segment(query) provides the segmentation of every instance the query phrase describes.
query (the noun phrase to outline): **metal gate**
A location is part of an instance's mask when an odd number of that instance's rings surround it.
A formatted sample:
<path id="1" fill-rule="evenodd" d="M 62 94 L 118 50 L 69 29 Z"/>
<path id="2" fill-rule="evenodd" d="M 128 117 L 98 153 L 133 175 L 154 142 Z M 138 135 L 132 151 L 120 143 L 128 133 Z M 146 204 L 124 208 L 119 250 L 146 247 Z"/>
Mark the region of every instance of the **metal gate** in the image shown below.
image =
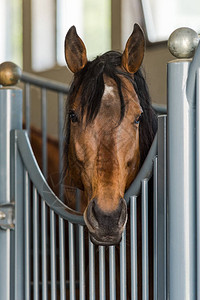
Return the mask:
<path id="1" fill-rule="evenodd" d="M 89 240 L 82 215 L 78 212 L 70 209 L 52 192 L 45 178 L 47 168 L 46 157 L 46 118 L 45 113 L 47 88 L 58 92 L 59 132 L 63 125 L 63 96 L 69 91 L 66 86 L 37 78 L 26 73 L 18 74 L 21 79 L 25 83 L 27 131 L 22 130 L 22 91 L 14 86 L 4 87 L 0 89 L 0 205 L 0 298 L 22 300 L 35 299 L 138 299 L 141 295 L 138 288 L 142 283 L 142 300 L 149 299 L 150 284 L 153 284 L 153 299 L 191 299 L 200 299 L 200 246 L 199 219 L 200 205 L 199 178 L 200 121 L 199 81 L 200 47 L 198 47 L 192 62 L 183 59 L 168 63 L 168 116 L 160 116 L 158 122 L 158 132 L 143 166 L 125 196 L 130 209 L 130 244 L 126 243 L 126 232 L 124 233 L 119 247 L 94 246 Z M 40 170 L 34 157 L 28 137 L 30 120 L 29 115 L 30 85 L 41 87 L 41 101 L 44 113 L 42 126 L 43 132 L 43 174 Z M 153 280 L 149 283 L 149 259 L 148 248 L 151 241 L 148 235 L 149 230 L 148 221 L 148 184 L 151 177 L 153 178 Z M 138 278 L 137 253 L 137 217 L 138 195 L 141 195 L 142 243 L 142 275 Z M 59 135 L 60 149 L 62 145 L 62 136 Z M 19 72 L 14 67 L 14 73 Z M 130 258 L 126 256 L 130 252 Z"/>

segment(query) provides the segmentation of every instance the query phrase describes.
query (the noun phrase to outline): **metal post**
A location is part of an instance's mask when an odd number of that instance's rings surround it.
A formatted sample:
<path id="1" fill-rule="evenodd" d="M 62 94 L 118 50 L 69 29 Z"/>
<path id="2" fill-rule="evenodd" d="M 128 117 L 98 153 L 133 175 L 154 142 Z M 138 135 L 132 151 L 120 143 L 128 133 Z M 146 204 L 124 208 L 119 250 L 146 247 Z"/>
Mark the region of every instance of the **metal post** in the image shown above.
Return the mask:
<path id="1" fill-rule="evenodd" d="M 41 119 L 42 127 L 42 169 L 45 179 L 47 176 L 47 92 L 45 88 L 42 88 L 42 97 L 41 101 L 42 121 Z"/>
<path id="2" fill-rule="evenodd" d="M 195 106 L 187 99 L 186 90 L 190 61 L 182 61 L 169 62 L 168 67 L 168 133 L 167 139 L 168 145 L 168 214 L 168 253 L 168 294 L 170 300 L 196 299 L 195 256 L 196 258 L 195 247 L 195 158 Z"/>
<path id="3" fill-rule="evenodd" d="M 38 300 L 39 298 L 39 205 L 38 201 L 39 199 L 37 191 L 34 185 L 33 188 L 33 193 L 32 191 L 33 199 L 33 244 L 33 294 L 34 300 Z"/>
<path id="4" fill-rule="evenodd" d="M 197 220 L 196 224 L 197 228 L 197 300 L 200 300 L 200 69 L 198 69 L 197 77 L 196 96 L 196 123 L 196 184 L 197 201 L 196 208 Z"/>
<path id="5" fill-rule="evenodd" d="M 0 205 L 7 203 L 8 205 L 13 199 L 14 193 L 11 188 L 11 184 L 10 179 L 12 174 L 11 169 L 12 165 L 11 156 L 13 153 L 10 148 L 10 133 L 12 129 L 22 129 L 22 91 L 13 87 L 9 87 L 7 88 L 0 88 L 0 157 L 0 164 L 1 168 L 0 177 Z M 14 282 L 14 274 L 19 270 L 15 270 L 14 261 L 14 247 L 18 245 L 19 247 L 18 249 L 21 253 L 23 247 L 21 242 L 21 246 L 18 244 L 14 245 L 14 234 L 16 233 L 10 231 L 10 229 L 2 230 L 0 228 L 0 243 L 1 247 L 0 264 L 0 288 L 1 298 L 7 300 L 14 295 L 14 290 L 15 286 Z M 21 275 L 23 278 L 23 271 L 18 278 L 20 282 Z M 21 283 L 17 286 L 21 288 L 23 284 L 21 280 Z M 23 258 L 21 256 L 18 261 L 18 265 L 20 263 L 19 260 Z M 17 229 L 20 227 L 17 223 Z M 10 281 L 12 276 L 12 282 Z"/>
<path id="6" fill-rule="evenodd" d="M 54 211 L 52 210 L 50 210 L 50 235 L 51 253 L 51 298 L 52 300 L 56 300 L 57 298 L 57 292 L 56 281 L 57 277 L 56 270 L 56 216 Z"/>
<path id="7" fill-rule="evenodd" d="M 149 263 L 148 250 L 149 244 L 148 225 L 148 179 L 144 179 L 143 181 L 142 179 L 142 300 L 148 300 L 149 298 Z"/>
<path id="8" fill-rule="evenodd" d="M 167 151 L 167 136 L 167 116 L 160 116 L 158 119 L 158 156 L 154 163 L 154 177 L 154 223 L 154 252 L 155 250 L 154 259 L 154 277 L 154 299 L 168 299 L 166 294 L 167 290 L 167 277 L 166 273 L 167 265 L 167 212 L 166 187 L 166 183 L 167 181 L 166 177 L 167 171 L 166 167 Z"/>
<path id="9" fill-rule="evenodd" d="M 84 232 L 84 227 L 80 225 L 79 226 L 79 261 L 79 283 L 80 295 L 80 299 L 85 300 L 85 249 Z"/>
<path id="10" fill-rule="evenodd" d="M 30 231 L 31 233 L 30 224 L 30 181 L 27 170 L 24 170 L 24 220 L 25 218 L 24 225 L 24 239 L 25 245 L 24 249 L 25 275 L 24 282 L 25 280 L 25 299 L 30 300 L 31 293 L 30 292 L 30 276 L 31 272 L 30 267 Z"/>
<path id="11" fill-rule="evenodd" d="M 41 204 L 41 234 L 42 240 L 41 244 L 42 252 L 42 263 L 41 261 L 42 269 L 42 300 L 47 300 L 48 298 L 48 290 L 47 271 L 47 206 L 44 199 L 42 199 Z"/>
<path id="12" fill-rule="evenodd" d="M 115 246 L 110 246 L 109 249 L 109 273 L 110 285 L 109 283 L 110 289 L 110 300 L 115 300 L 116 298 L 116 273 L 115 256 Z"/>
<path id="13" fill-rule="evenodd" d="M 168 298 L 173 300 L 186 299 L 197 299 L 197 262 L 196 223 L 196 211 L 197 207 L 196 200 L 198 189 L 196 191 L 196 181 L 198 186 L 200 184 L 196 180 L 198 165 L 198 156 L 196 156 L 196 103 L 198 96 L 196 99 L 197 71 L 200 66 L 200 47 L 198 34 L 194 30 L 184 27 L 176 30 L 172 33 L 169 39 L 168 44 L 170 52 L 177 58 L 183 58 L 175 61 L 168 63 L 168 132 L 167 136 L 168 154 L 167 170 L 168 188 L 168 220 L 168 245 L 167 249 L 168 253 L 167 257 L 168 269 L 167 273 L 168 289 Z M 191 62 L 186 58 L 192 58 L 195 52 L 195 56 Z"/>
<path id="14" fill-rule="evenodd" d="M 137 270 L 138 266 L 137 261 L 137 197 L 135 196 L 131 196 L 130 199 L 130 232 L 131 232 L 130 236 L 131 248 L 130 246 L 131 252 L 131 293 L 132 299 L 138 299 L 138 274 Z"/>
<path id="15" fill-rule="evenodd" d="M 95 247 L 93 243 L 91 241 L 89 237 L 89 299 L 91 300 L 95 300 L 95 284 L 96 286 L 95 279 Z"/>
<path id="16" fill-rule="evenodd" d="M 106 297 L 106 276 L 105 267 L 106 269 L 105 262 L 105 247 L 103 246 L 99 246 L 99 298 L 100 300 L 104 300 Z"/>
<path id="17" fill-rule="evenodd" d="M 75 290 L 75 255 L 74 238 L 74 226 L 73 224 L 69 222 L 68 224 L 69 240 L 69 271 L 70 289 L 70 300 L 74 300 L 76 299 Z"/>
<path id="18" fill-rule="evenodd" d="M 59 215 L 59 255 L 60 259 L 59 263 L 60 271 L 60 298 L 61 300 L 65 300 L 66 298 L 66 276 L 65 259 L 65 230 L 64 221 Z"/>
<path id="19" fill-rule="evenodd" d="M 127 299 L 127 284 L 126 267 L 126 230 L 125 230 L 122 235 L 122 239 L 120 245 L 120 300 L 124 300 Z"/>

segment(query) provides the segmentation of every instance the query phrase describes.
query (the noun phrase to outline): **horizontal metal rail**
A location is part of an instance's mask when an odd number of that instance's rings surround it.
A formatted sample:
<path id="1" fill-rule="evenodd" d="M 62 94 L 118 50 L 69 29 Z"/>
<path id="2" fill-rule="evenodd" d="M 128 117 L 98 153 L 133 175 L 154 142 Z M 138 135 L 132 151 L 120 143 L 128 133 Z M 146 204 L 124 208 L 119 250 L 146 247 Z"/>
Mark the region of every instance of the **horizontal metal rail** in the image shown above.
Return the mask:
<path id="1" fill-rule="evenodd" d="M 168 106 L 164 105 L 153 103 L 152 105 L 155 112 L 160 115 L 163 114 L 167 114 L 167 107 Z"/>
<path id="2" fill-rule="evenodd" d="M 20 78 L 21 81 L 27 83 L 34 85 L 41 88 L 45 88 L 56 92 L 66 93 L 66 95 L 69 91 L 69 86 L 60 82 L 48 79 L 46 79 L 42 77 L 25 72 L 22 72 L 22 74 Z"/>

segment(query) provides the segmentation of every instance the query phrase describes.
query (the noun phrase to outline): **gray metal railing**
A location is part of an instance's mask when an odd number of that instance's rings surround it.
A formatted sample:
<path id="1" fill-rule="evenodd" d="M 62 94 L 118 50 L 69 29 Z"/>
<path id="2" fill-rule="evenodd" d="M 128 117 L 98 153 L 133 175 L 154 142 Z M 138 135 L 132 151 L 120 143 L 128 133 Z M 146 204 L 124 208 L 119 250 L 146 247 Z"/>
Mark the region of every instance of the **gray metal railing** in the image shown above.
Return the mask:
<path id="1" fill-rule="evenodd" d="M 14 167 L 15 171 L 14 187 L 15 193 L 14 197 L 17 207 L 25 206 L 25 214 L 20 221 L 16 215 L 16 228 L 21 222 L 25 224 L 24 232 L 16 231 L 16 238 L 22 241 L 20 251 L 24 251 L 24 260 L 19 269 L 23 271 L 21 276 L 15 278 L 15 286 L 20 286 L 22 290 L 14 292 L 16 299 L 24 292 L 25 299 L 29 299 L 32 292 L 36 300 L 42 292 L 42 299 L 46 299 L 50 286 L 52 298 L 56 298 L 58 292 L 62 299 L 75 299 L 77 282 L 79 286 L 80 299 L 87 299 L 85 268 L 86 268 L 86 259 L 84 254 L 87 247 L 89 251 L 89 289 L 90 299 L 94 299 L 95 295 L 101 299 L 105 299 L 107 283 L 110 279 L 109 289 L 110 299 L 123 299 L 127 299 L 128 295 L 127 285 L 130 278 L 132 282 L 131 295 L 138 295 L 137 256 L 137 223 L 136 210 L 138 201 L 137 197 L 142 190 L 142 222 L 143 250 L 142 254 L 143 268 L 143 291 L 147 300 L 149 292 L 148 260 L 148 181 L 152 175 L 153 160 L 157 153 L 157 135 L 146 160 L 133 185 L 127 192 L 125 197 L 128 203 L 131 198 L 130 208 L 131 212 L 130 217 L 130 239 L 131 243 L 130 248 L 126 243 L 126 232 L 124 233 L 119 250 L 113 246 L 109 247 L 108 255 L 105 247 L 100 246 L 97 253 L 95 247 L 89 240 L 87 245 L 83 228 L 84 222 L 82 214 L 72 210 L 59 200 L 47 184 L 45 177 L 47 173 L 47 164 L 43 162 L 42 173 L 33 155 L 28 136 L 30 129 L 30 88 L 33 84 L 43 88 L 41 93 L 42 101 L 42 115 L 43 121 L 42 125 L 43 135 L 43 159 L 46 160 L 46 143 L 47 139 L 46 122 L 46 88 L 55 90 L 56 86 L 55 82 L 50 83 L 45 80 L 40 80 L 36 77 L 22 72 L 21 78 L 25 83 L 25 97 L 27 132 L 22 130 L 13 130 L 11 138 L 15 156 Z M 68 88 L 63 85 L 59 85 L 59 97 L 60 109 L 63 110 L 63 92 L 68 92 Z M 126 276 L 128 268 L 126 254 L 128 250 L 131 254 L 131 263 L 133 268 L 128 276 Z M 106 276 L 106 262 L 109 256 L 109 280 Z M 116 277 L 120 276 L 120 293 L 118 293 L 119 288 L 116 284 Z M 99 260 L 98 273 L 100 273 L 96 279 L 97 261 L 97 255 Z M 76 256 L 75 243 L 79 250 L 79 260 Z M 73 233 L 78 230 L 78 244 Z M 115 259 L 119 255 L 120 271 Z M 55 225 L 58 221 L 59 227 L 58 233 L 55 230 Z M 75 272 L 78 264 L 79 278 Z M 64 235 L 67 228 L 68 242 Z M 65 256 L 67 246 L 69 257 Z M 69 286 L 69 293 L 66 287 L 66 281 Z M 56 251 L 59 251 L 59 262 L 57 256 Z M 56 286 L 59 280 L 60 289 Z M 99 296 L 96 291 L 99 285 Z M 69 269 L 65 267 L 69 261 Z M 48 272 L 49 267 L 51 271 L 49 277 Z M 56 271 L 58 264 L 59 275 Z M 41 231 L 39 225 L 41 221 Z M 29 234 L 33 231 L 33 236 Z M 41 293 L 40 286 L 43 288 Z"/>

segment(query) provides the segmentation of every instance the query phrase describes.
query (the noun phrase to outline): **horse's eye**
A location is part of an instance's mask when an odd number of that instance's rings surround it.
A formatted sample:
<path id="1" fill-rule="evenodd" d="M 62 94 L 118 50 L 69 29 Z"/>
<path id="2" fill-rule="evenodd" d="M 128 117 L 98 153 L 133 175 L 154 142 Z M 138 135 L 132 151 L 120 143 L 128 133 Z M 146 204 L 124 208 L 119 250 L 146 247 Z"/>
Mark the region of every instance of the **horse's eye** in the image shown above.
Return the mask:
<path id="1" fill-rule="evenodd" d="M 134 124 L 139 124 L 142 118 L 142 114 L 141 114 L 135 119 Z"/>
<path id="2" fill-rule="evenodd" d="M 69 117 L 70 119 L 73 123 L 78 122 L 78 118 L 75 112 L 76 111 L 70 110 L 69 113 Z"/>

